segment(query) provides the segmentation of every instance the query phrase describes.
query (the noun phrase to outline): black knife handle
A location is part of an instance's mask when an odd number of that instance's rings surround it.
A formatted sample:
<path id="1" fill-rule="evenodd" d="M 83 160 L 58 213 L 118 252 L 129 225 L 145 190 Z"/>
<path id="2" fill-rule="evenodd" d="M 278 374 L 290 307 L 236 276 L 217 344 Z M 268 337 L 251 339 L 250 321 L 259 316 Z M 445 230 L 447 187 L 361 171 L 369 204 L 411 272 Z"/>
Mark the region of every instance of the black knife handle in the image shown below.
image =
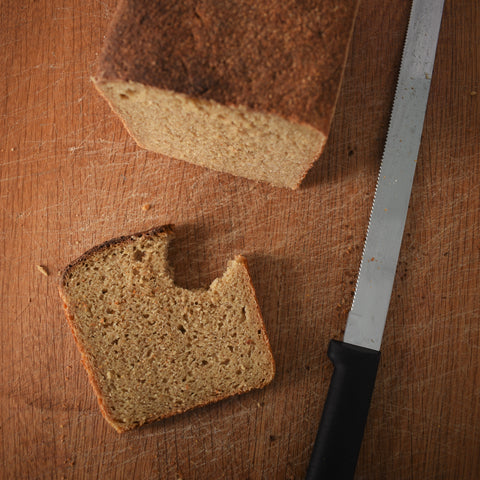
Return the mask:
<path id="1" fill-rule="evenodd" d="M 331 340 L 328 349 L 328 355 L 334 366 L 334 370 L 309 466 L 307 473 L 306 480 L 349 480 L 353 478 L 363 436 L 381 352 L 335 340 Z"/>

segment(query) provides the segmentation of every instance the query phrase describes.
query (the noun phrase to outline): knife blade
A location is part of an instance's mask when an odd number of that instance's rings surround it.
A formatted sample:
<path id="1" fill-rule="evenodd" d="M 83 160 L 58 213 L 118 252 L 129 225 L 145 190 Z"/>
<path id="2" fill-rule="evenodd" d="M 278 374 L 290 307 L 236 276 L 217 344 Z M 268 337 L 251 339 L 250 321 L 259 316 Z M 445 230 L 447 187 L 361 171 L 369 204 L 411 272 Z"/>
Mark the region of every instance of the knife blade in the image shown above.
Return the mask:
<path id="1" fill-rule="evenodd" d="M 380 359 L 380 347 L 387 316 L 403 234 L 421 139 L 442 15 L 444 0 L 413 0 L 394 101 L 382 160 L 353 301 L 348 317 L 343 341 L 330 340 L 328 355 L 334 365 L 334 369 L 307 474 L 307 480 L 322 479 L 351 479 L 354 475 Z"/>

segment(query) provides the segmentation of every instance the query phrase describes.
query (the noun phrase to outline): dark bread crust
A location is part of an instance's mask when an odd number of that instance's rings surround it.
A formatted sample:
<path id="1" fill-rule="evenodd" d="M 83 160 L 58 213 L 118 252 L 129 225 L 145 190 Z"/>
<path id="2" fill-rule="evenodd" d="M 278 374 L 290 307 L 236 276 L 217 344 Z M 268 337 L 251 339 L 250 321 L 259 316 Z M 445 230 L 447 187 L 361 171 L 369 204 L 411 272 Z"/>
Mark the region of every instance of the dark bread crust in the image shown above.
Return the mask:
<path id="1" fill-rule="evenodd" d="M 63 288 L 65 288 L 67 283 L 70 272 L 77 266 L 82 263 L 94 254 L 108 249 L 115 245 L 125 244 L 133 242 L 137 238 L 144 236 L 151 237 L 164 235 L 171 236 L 174 234 L 174 225 L 169 224 L 129 235 L 122 236 L 111 239 L 104 242 L 89 249 L 66 267 L 61 274 L 60 285 L 61 296 L 64 297 Z"/>
<path id="2" fill-rule="evenodd" d="M 101 54 L 96 81 L 132 81 L 213 101 L 229 106 L 244 106 L 256 111 L 276 114 L 292 121 L 312 125 L 327 136 L 337 99 L 359 0 L 267 0 L 260 2 L 253 0 L 239 0 L 235 2 L 211 0 L 120 0 Z"/>
<path id="3" fill-rule="evenodd" d="M 239 254 L 234 259 L 243 266 L 252 300 L 252 306 L 256 313 L 257 322 L 271 359 L 270 364 L 272 375 L 261 384 L 254 387 L 241 388 L 234 392 L 219 396 L 203 403 L 190 407 L 173 410 L 166 414 L 149 418 L 141 423 L 126 427 L 119 424 L 115 419 L 114 412 L 110 411 L 106 402 L 101 388 L 98 382 L 95 370 L 88 360 L 88 354 L 78 336 L 73 312 L 69 308 L 68 297 L 65 290 L 68 286 L 69 274 L 74 268 L 80 265 L 96 253 L 107 250 L 113 247 L 133 242 L 140 237 L 155 237 L 162 236 L 171 237 L 174 233 L 174 225 L 169 224 L 133 234 L 119 237 L 106 241 L 88 250 L 65 268 L 60 280 L 59 291 L 68 323 L 78 349 L 81 355 L 81 360 L 98 401 L 101 412 L 106 421 L 119 433 L 178 414 L 228 398 L 234 395 L 245 393 L 251 390 L 264 387 L 272 381 L 275 373 L 275 364 L 258 302 L 248 269 L 247 259 Z"/>

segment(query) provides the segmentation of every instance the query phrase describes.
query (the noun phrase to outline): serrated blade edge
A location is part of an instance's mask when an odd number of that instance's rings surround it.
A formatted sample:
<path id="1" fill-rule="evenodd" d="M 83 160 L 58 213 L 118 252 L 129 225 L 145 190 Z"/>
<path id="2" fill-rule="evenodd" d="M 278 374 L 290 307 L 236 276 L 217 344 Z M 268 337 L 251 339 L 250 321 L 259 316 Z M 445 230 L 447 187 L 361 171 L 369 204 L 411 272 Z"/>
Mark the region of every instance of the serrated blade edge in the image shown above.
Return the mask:
<path id="1" fill-rule="evenodd" d="M 412 6 L 388 132 L 381 164 L 356 287 L 352 307 L 348 316 L 344 338 L 345 342 L 377 350 L 380 350 L 401 245 L 422 133 L 443 9 L 444 0 L 414 0 Z"/>

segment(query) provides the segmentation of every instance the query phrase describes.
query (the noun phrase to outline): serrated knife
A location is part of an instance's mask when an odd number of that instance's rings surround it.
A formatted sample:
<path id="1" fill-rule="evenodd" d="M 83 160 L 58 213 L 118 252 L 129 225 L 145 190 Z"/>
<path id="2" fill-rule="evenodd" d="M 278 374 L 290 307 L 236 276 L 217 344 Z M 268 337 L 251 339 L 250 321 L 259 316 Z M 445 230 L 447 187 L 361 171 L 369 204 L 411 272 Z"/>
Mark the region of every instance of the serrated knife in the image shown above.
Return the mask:
<path id="1" fill-rule="evenodd" d="M 328 349 L 328 356 L 334 365 L 334 369 L 307 474 L 307 480 L 322 479 L 353 479 L 362 440 L 380 358 L 380 346 L 385 325 L 407 213 L 422 132 L 442 15 L 444 0 L 413 0 L 394 102 L 358 277 L 352 306 L 349 313 L 343 341 L 331 340 Z"/>

